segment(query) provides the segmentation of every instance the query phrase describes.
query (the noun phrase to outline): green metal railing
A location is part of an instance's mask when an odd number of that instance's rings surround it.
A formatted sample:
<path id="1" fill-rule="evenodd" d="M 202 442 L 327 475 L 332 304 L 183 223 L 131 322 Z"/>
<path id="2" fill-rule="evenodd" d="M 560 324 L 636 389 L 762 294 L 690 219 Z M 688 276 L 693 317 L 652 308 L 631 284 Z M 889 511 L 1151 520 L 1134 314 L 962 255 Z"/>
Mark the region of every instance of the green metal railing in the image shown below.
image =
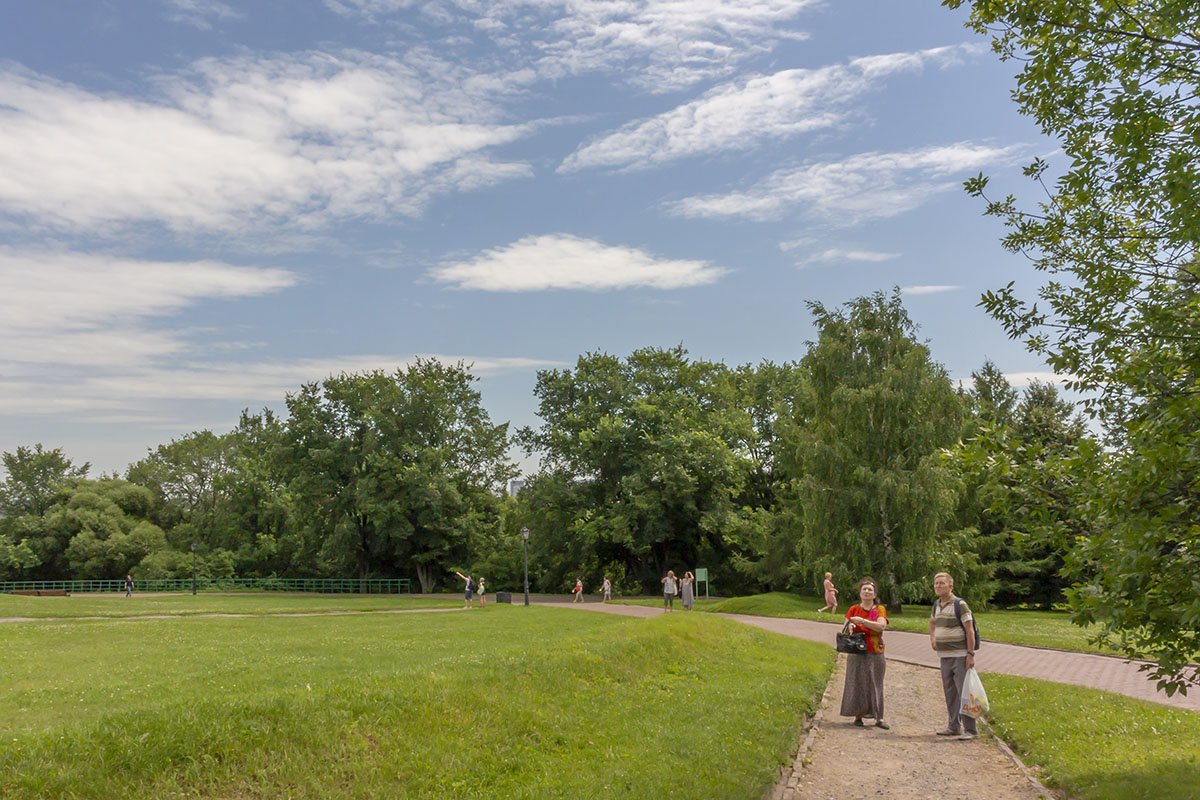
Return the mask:
<path id="1" fill-rule="evenodd" d="M 412 594 L 412 583 L 408 578 L 372 579 L 338 578 L 210 578 L 198 577 L 195 581 L 196 590 L 211 591 L 262 591 L 372 594 Z M 0 593 L 11 593 L 15 591 L 64 591 L 71 594 L 88 593 L 124 592 L 124 580 L 66 580 L 0 581 Z M 192 578 L 137 580 L 135 586 L 136 592 L 191 592 L 193 587 Z"/>

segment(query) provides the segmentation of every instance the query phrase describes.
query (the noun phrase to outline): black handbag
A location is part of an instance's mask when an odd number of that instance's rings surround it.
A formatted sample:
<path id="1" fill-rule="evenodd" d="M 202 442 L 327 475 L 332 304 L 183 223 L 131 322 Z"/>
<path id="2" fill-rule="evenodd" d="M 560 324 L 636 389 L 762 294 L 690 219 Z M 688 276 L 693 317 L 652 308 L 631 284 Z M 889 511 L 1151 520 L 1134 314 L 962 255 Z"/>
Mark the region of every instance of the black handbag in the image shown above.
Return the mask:
<path id="1" fill-rule="evenodd" d="M 847 621 L 842 630 L 836 637 L 836 651 L 849 654 L 867 654 L 866 634 L 859 632 L 849 632 L 852 627 L 851 623 Z"/>

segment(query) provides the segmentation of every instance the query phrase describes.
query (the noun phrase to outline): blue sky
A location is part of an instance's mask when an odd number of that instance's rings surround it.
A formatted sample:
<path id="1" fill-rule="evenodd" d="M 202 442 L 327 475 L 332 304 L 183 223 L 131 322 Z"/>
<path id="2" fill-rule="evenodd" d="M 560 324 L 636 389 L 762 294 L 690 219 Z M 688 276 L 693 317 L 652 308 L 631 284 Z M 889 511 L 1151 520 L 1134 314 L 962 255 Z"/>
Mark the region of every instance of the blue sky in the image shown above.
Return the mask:
<path id="1" fill-rule="evenodd" d="M 397 367 L 420 355 L 472 363 L 493 419 L 536 424 L 533 389 L 537 369 L 571 365 L 580 353 L 682 344 L 696 357 L 738 363 L 798 359 L 814 334 L 805 300 L 834 304 L 897 285 L 936 358 L 959 380 L 990 358 L 1019 385 L 1049 373 L 975 306 L 982 291 L 1015 280 L 1030 293 L 1038 281 L 1024 260 L 1000 250 L 1001 227 L 960 189 L 963 179 L 985 171 L 998 192 L 1029 192 L 1019 167 L 1055 149 L 1008 99 L 1015 71 L 934 0 L 491 0 L 272 0 L 243 4 L 210 0 L 101 0 L 85 3 L 5 3 L 0 15 L 0 450 L 41 441 L 100 471 L 121 470 L 159 444 L 198 429 L 229 430 L 242 408 L 282 407 L 285 393 L 334 372 Z"/>

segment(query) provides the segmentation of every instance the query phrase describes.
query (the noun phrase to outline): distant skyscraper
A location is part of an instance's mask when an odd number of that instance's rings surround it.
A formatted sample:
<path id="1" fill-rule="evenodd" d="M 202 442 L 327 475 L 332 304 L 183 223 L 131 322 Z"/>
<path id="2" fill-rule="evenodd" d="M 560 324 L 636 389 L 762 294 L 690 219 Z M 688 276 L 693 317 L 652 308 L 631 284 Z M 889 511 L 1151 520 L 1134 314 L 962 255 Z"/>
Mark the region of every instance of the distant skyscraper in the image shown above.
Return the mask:
<path id="1" fill-rule="evenodd" d="M 526 482 L 524 479 L 513 479 L 508 482 L 508 494 L 515 497 L 524 487 Z"/>

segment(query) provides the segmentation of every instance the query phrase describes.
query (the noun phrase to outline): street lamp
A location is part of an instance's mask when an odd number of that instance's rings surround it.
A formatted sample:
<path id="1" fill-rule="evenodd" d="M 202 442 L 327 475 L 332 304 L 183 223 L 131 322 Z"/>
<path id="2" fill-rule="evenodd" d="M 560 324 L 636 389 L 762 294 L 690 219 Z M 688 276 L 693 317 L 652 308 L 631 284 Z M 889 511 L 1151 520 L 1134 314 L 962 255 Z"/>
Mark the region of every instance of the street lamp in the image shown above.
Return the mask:
<path id="1" fill-rule="evenodd" d="M 529 606 L 529 589 L 527 545 L 530 532 L 528 527 L 522 527 L 520 532 L 523 542 L 524 570 L 524 605 Z"/>
<path id="2" fill-rule="evenodd" d="M 197 592 L 196 569 L 196 555 L 197 545 L 194 541 L 191 543 L 192 561 L 192 593 L 194 597 Z"/>

